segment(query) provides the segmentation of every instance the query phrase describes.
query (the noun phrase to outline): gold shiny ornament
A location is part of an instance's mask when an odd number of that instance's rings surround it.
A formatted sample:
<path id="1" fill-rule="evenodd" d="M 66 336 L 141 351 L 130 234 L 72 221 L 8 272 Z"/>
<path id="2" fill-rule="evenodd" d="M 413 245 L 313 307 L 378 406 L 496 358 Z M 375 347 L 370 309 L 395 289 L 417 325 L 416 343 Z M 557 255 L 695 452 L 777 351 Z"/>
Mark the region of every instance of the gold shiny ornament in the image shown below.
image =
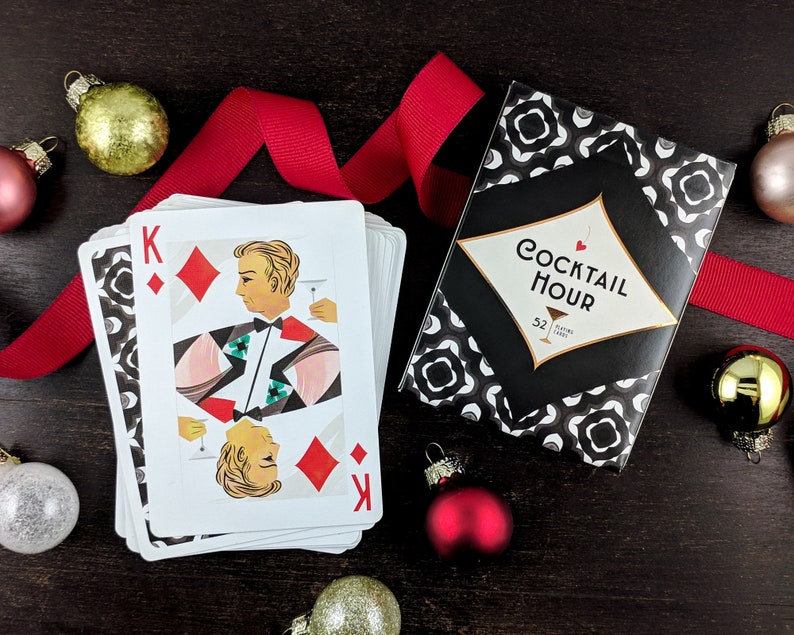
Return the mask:
<path id="1" fill-rule="evenodd" d="M 794 112 L 783 111 L 794 111 L 794 105 L 787 103 L 780 103 L 771 113 L 766 130 L 767 142 L 758 153 L 751 164 L 750 173 L 751 188 L 758 207 L 773 219 L 785 223 L 794 223 L 794 133 Z"/>
<path id="2" fill-rule="evenodd" d="M 67 101 L 77 113 L 75 124 L 75 132 L 78 144 L 92 163 L 104 171 L 117 175 L 133 175 L 144 171 L 156 163 L 162 156 L 167 146 L 170 132 L 166 113 L 160 103 L 152 94 L 136 85 L 124 82 L 105 83 L 93 75 L 84 75 L 77 71 L 71 71 L 63 78 Z"/>
<path id="3" fill-rule="evenodd" d="M 791 389 L 791 376 L 785 364 L 773 353 L 763 348 L 750 346 L 740 346 L 727 351 L 712 378 L 711 389 L 722 420 L 732 431 L 734 446 L 747 453 L 749 460 L 756 456 L 760 461 L 760 452 L 768 448 L 772 439 L 771 427 L 779 421 L 790 403 Z"/>
<path id="4" fill-rule="evenodd" d="M 317 598 L 312 611 L 293 620 L 292 626 L 283 633 L 294 635 L 399 635 L 401 628 L 401 614 L 398 602 L 390 590 L 382 582 L 367 576 L 354 575 L 337 579 L 330 583 Z"/>

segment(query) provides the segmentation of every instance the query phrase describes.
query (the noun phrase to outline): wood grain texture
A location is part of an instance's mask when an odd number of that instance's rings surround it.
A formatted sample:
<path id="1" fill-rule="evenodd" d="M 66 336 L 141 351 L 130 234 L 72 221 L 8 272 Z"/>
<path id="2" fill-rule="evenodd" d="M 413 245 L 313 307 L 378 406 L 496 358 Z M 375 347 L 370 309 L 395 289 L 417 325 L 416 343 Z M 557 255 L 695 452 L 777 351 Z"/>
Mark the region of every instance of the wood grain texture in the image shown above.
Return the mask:
<path id="1" fill-rule="evenodd" d="M 687 311 L 628 466 L 620 475 L 588 467 L 444 410 L 433 410 L 395 391 L 452 234 L 423 218 L 409 185 L 372 210 L 407 231 L 409 244 L 381 428 L 385 515 L 354 550 L 338 557 L 298 551 L 217 553 L 149 564 L 127 550 L 113 530 L 115 459 L 109 416 L 95 348 L 51 376 L 27 382 L 0 380 L 0 443 L 27 459 L 52 463 L 70 475 L 81 496 L 78 527 L 62 545 L 46 554 L 25 557 L 4 551 L 0 589 L 0 623 L 5 633 L 281 633 L 333 578 L 352 573 L 377 576 L 400 599 L 406 635 L 557 633 L 771 633 L 794 629 L 794 442 L 789 415 L 776 429 L 776 443 L 755 466 L 730 445 L 708 411 L 702 361 L 738 343 L 769 347 L 794 367 L 794 343 L 690 306 Z M 0 237 L 0 345 L 10 342 L 40 313 L 77 271 L 76 248 L 98 227 L 120 222 L 188 142 L 227 92 L 241 85 L 313 100 L 322 112 L 342 164 L 396 106 L 410 80 L 437 51 L 444 51 L 487 92 L 487 100 L 459 131 L 440 159 L 469 172 L 478 160 L 508 82 L 518 80 L 738 164 L 737 177 L 711 247 L 720 254 L 791 276 L 794 228 L 768 220 L 753 205 L 746 177 L 768 114 L 777 103 L 794 99 L 794 9 L 783 3 L 651 0 L 639 4 L 612 0 L 415 2 L 171 2 L 88 0 L 57 5 L 41 0 L 5 0 L 0 7 L 0 145 L 52 134 L 61 139 L 53 172 L 40 181 L 37 208 L 22 228 Z M 104 174 L 90 164 L 73 141 L 74 115 L 63 98 L 62 77 L 71 69 L 140 84 L 159 97 L 170 116 L 173 136 L 164 159 L 148 173 L 124 178 Z M 431 440 L 461 454 L 476 474 L 507 495 L 517 520 L 511 549 L 499 560 L 466 569 L 439 563 L 423 537 L 425 447 Z M 226 197 L 264 203 L 320 198 L 286 186 L 261 152 L 226 193 Z"/>

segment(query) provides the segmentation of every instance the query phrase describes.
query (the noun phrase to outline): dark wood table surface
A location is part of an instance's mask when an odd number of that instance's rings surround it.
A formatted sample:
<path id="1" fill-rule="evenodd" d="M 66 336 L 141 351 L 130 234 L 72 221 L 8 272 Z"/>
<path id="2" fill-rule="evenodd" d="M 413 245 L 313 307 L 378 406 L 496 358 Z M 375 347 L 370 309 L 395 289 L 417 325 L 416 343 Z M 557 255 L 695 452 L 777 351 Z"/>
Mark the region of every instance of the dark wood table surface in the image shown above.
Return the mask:
<path id="1" fill-rule="evenodd" d="M 115 456 L 110 419 L 95 346 L 52 375 L 29 381 L 0 380 L 0 444 L 28 460 L 52 463 L 71 477 L 82 499 L 78 525 L 62 545 L 41 555 L 23 556 L 3 550 L 0 581 L 0 630 L 9 633 L 281 633 L 334 578 L 350 574 L 374 575 L 390 587 L 401 604 L 405 634 L 634 633 L 770 633 L 794 629 L 794 446 L 790 414 L 776 428 L 776 441 L 756 466 L 731 445 L 709 410 L 703 361 L 743 342 L 767 347 L 794 366 L 794 342 L 694 307 L 687 310 L 628 465 L 621 474 L 587 466 L 443 410 L 428 408 L 396 389 L 452 234 L 423 217 L 410 184 L 371 209 L 407 232 L 408 250 L 380 427 L 385 515 L 354 550 L 338 556 L 295 551 L 227 552 L 149 563 L 130 551 L 114 532 Z M 120 222 L 175 158 L 226 94 L 240 85 L 313 100 L 323 114 L 341 165 L 395 108 L 411 79 L 436 52 L 443 51 L 488 94 L 481 110 L 455 137 L 463 149 L 444 157 L 451 167 L 472 172 L 510 80 L 521 81 L 737 164 L 736 178 L 711 246 L 712 251 L 785 275 L 791 275 L 794 228 L 769 220 L 753 205 L 747 175 L 769 112 L 779 102 L 794 100 L 794 9 L 784 3 L 657 0 L 635 3 L 601 0 L 512 3 L 477 0 L 454 2 L 169 2 L 4 0 L 0 9 L 0 145 L 9 145 L 26 137 L 59 136 L 55 168 L 40 181 L 35 212 L 18 230 L 0 236 L 0 345 L 12 341 L 40 314 L 77 271 L 76 248 L 98 228 Z M 110 176 L 90 164 L 74 140 L 74 114 L 64 99 L 63 77 L 71 69 L 144 86 L 159 97 L 169 115 L 173 135 L 165 157 L 151 170 L 135 177 Z M 440 562 L 425 540 L 423 522 L 428 496 L 423 480 L 424 448 L 432 440 L 461 455 L 474 473 L 507 496 L 516 520 L 510 550 L 496 560 L 467 568 Z M 224 196 L 259 203 L 322 199 L 287 186 L 261 151 Z"/>

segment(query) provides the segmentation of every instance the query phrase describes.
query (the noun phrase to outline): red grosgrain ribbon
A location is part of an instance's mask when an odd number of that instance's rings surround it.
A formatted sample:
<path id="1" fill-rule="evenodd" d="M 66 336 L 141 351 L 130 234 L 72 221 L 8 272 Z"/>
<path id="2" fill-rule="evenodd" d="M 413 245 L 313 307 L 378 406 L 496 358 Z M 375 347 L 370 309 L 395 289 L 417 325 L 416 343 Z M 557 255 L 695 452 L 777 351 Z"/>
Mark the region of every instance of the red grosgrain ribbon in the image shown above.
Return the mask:
<path id="1" fill-rule="evenodd" d="M 188 146 L 132 211 L 147 210 L 173 193 L 219 197 L 264 144 L 281 176 L 294 187 L 346 199 L 355 199 L 367 204 L 382 201 L 410 177 L 414 181 L 421 209 L 432 220 L 447 227 L 456 223 L 470 189 L 470 179 L 432 164 L 432 159 L 457 125 L 482 96 L 482 91 L 443 54 L 436 55 L 420 72 L 405 92 L 399 106 L 346 164 L 339 169 L 321 114 L 312 102 L 244 88 L 231 91 Z M 794 339 L 789 307 L 794 306 L 794 281 L 708 253 L 690 300 L 695 305 Z M 43 376 L 61 367 L 91 343 L 93 333 L 81 277 L 77 275 L 48 308 L 24 333 L 0 352 L 0 377 L 27 379 Z"/>
<path id="2" fill-rule="evenodd" d="M 689 301 L 693 305 L 794 340 L 794 280 L 744 264 L 712 252 L 707 252 Z"/>
<path id="3" fill-rule="evenodd" d="M 456 222 L 467 197 L 471 180 L 430 163 L 447 137 L 484 93 L 447 57 L 439 53 L 424 67 L 409 86 L 395 112 L 391 114 L 359 151 L 340 169 L 335 158 L 321 114 L 312 102 L 244 88 L 235 89 L 227 96 L 184 151 L 135 207 L 132 212 L 148 209 L 174 193 L 219 197 L 258 151 L 265 144 L 277 169 L 292 186 L 336 197 L 374 203 L 383 200 L 411 176 L 415 184 L 421 209 L 434 221 L 449 227 Z M 44 313 L 20 336 L 0 352 L 0 377 L 27 379 L 43 376 L 61 367 L 93 342 L 93 333 L 82 280 L 79 275 L 72 280 Z"/>

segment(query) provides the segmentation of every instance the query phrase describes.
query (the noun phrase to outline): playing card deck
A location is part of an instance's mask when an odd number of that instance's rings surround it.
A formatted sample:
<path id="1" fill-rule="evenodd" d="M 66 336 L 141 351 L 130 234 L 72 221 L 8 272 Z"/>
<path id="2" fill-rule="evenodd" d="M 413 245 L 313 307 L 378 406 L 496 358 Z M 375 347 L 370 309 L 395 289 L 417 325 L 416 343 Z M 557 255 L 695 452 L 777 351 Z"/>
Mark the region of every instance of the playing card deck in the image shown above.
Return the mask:
<path id="1" fill-rule="evenodd" d="M 80 248 L 79 257 L 112 417 L 118 460 L 116 529 L 130 548 L 150 560 L 221 550 L 302 548 L 337 554 L 354 546 L 382 514 L 377 426 L 405 250 L 405 234 L 351 201 L 259 206 L 177 194 L 123 225 L 102 229 Z"/>

